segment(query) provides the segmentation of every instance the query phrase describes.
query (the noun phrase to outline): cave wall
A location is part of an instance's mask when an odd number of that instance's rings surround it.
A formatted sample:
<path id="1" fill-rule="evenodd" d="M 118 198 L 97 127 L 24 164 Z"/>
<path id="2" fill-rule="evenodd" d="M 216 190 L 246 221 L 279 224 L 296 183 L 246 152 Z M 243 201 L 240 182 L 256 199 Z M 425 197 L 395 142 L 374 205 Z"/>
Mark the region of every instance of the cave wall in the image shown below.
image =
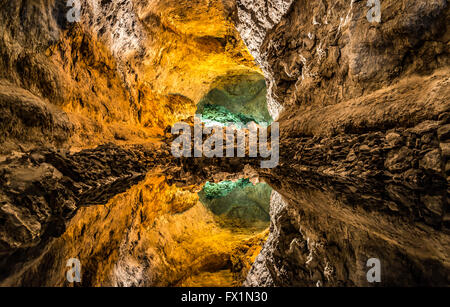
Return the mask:
<path id="1" fill-rule="evenodd" d="M 178 187 L 168 184 L 167 175 L 154 168 L 146 177 L 123 193 L 118 193 L 102 206 L 84 206 L 78 210 L 62 233 L 49 241 L 32 255 L 30 247 L 24 256 L 17 252 L 7 264 L 1 263 L 1 286 L 73 286 L 66 281 L 67 259 L 76 258 L 82 262 L 82 282 L 78 286 L 88 287 L 111 286 L 128 287 L 159 286 L 238 286 L 242 284 L 267 235 L 265 228 L 242 230 L 238 225 L 232 225 L 222 218 L 215 215 L 200 202 L 193 186 Z"/>
<path id="2" fill-rule="evenodd" d="M 261 73 L 242 41 L 221 1 L 144 1 L 124 0 L 102 1 L 81 0 L 81 21 L 69 23 L 65 15 L 69 9 L 64 1 L 48 0 L 2 1 L 0 17 L 0 155 L 1 190 L 0 211 L 0 278 L 3 285 L 64 285 L 65 260 L 77 254 L 85 260 L 89 274 L 84 285 L 173 285 L 186 281 L 185 270 L 191 263 L 182 264 L 165 278 L 161 277 L 180 256 L 195 260 L 198 254 L 193 255 L 183 246 L 166 260 L 159 253 L 167 252 L 157 248 L 151 253 L 161 262 L 138 264 L 158 275 L 153 279 L 132 279 L 133 265 L 148 246 L 157 246 L 157 234 L 151 233 L 135 257 L 119 256 L 119 248 L 125 255 L 134 247 L 142 222 L 133 210 L 141 204 L 135 187 L 155 165 L 167 166 L 171 160 L 170 147 L 162 143 L 160 137 L 167 125 L 194 115 L 198 101 L 210 91 L 212 84 L 221 76 L 235 76 Z M 229 269 L 223 278 L 229 283 L 244 279 L 230 271 L 233 267 L 249 267 L 261 238 L 243 242 L 253 236 L 246 235 L 224 247 L 212 247 L 204 262 L 193 265 L 193 275 L 203 273 L 218 254 L 221 262 L 210 267 L 224 266 Z M 162 228 L 167 227 L 164 221 L 169 218 L 174 223 L 191 225 L 194 218 L 207 213 L 198 206 L 185 220 L 172 217 L 181 212 L 169 211 L 161 220 Z M 219 234 L 217 238 L 232 238 L 230 231 L 224 231 L 207 223 L 202 229 L 193 227 L 191 232 L 204 233 L 204 245 L 211 241 L 205 236 L 215 229 Z M 181 229 L 172 229 L 175 233 L 172 242 L 186 237 Z M 110 204 L 116 217 L 107 209 L 104 204 Z M 198 284 L 203 278 L 196 278 L 189 283 Z M 146 205 L 151 207 L 151 200 L 146 199 Z M 165 194 L 156 187 L 155 193 Z M 134 237 L 127 241 L 126 235 Z"/>
<path id="3" fill-rule="evenodd" d="M 25 149 L 41 146 L 62 145 L 74 136 L 72 143 L 76 146 L 96 142 L 96 139 L 113 139 L 114 131 L 103 131 L 107 123 L 115 122 L 119 125 L 131 127 L 134 122 L 133 110 L 130 106 L 131 94 L 126 88 L 117 68 L 117 62 L 106 45 L 98 41 L 79 24 L 70 24 L 65 20 L 66 6 L 60 1 L 2 1 L 1 52 L 1 75 L 3 87 L 2 96 L 3 132 L 2 151 L 19 150 L 18 143 Z M 8 127 L 8 122 L 17 123 Z"/>
<path id="4" fill-rule="evenodd" d="M 270 100 L 274 100 L 286 109 L 279 121 L 288 130 L 288 126 L 300 133 L 310 133 L 313 126 L 323 130 L 330 120 L 327 133 L 333 133 L 337 129 L 348 122 L 356 128 L 361 127 L 367 128 L 393 125 L 397 124 L 410 126 L 426 119 L 435 118 L 446 109 L 448 54 L 448 6 L 445 0 L 422 2 L 415 1 L 383 1 L 381 6 L 382 16 L 381 23 L 371 23 L 365 18 L 369 9 L 364 1 L 301 1 L 287 2 L 282 11 L 274 9 L 271 1 L 237 1 L 237 12 L 234 16 L 236 26 L 254 56 L 260 63 L 265 71 L 270 87 Z M 421 89 L 422 80 L 427 81 L 431 75 L 436 83 L 427 89 Z M 276 22 L 268 23 L 265 18 L 271 15 L 277 15 Z M 335 111 L 343 112 L 344 107 L 352 108 L 334 119 Z M 381 101 L 391 103 L 390 99 L 395 100 L 394 105 L 380 107 Z M 387 88 L 392 97 L 380 97 Z M 427 97 L 439 91 L 440 95 L 428 101 Z M 388 115 L 383 115 L 378 109 L 389 109 Z M 365 102 L 379 98 L 375 105 Z M 413 100 L 409 95 L 420 96 Z M 441 100 L 435 104 L 434 99 Z"/>
<path id="5" fill-rule="evenodd" d="M 272 196 L 270 238 L 246 279 L 245 285 L 300 286 L 367 286 L 365 262 L 370 257 L 379 257 L 387 271 L 383 271 L 385 285 L 449 285 L 449 178 L 449 65 L 448 1 L 382 0 L 381 23 L 368 23 L 366 1 L 247 0 L 145 1 L 134 0 L 82 1 L 81 22 L 69 24 L 65 17 L 67 6 L 54 0 L 1 1 L 0 24 L 0 128 L 2 132 L 0 165 L 1 211 L 2 284 L 63 285 L 64 262 L 75 253 L 86 261 L 90 273 L 85 280 L 86 285 L 195 285 L 224 264 L 248 269 L 264 236 L 247 237 L 223 248 L 218 242 L 232 235 L 214 224 L 214 217 L 208 216 L 209 223 L 190 228 L 194 221 L 207 213 L 199 206 L 176 208 L 180 203 L 172 197 L 176 190 L 161 183 L 152 185 L 155 191 L 147 191 L 144 183 L 136 185 L 154 165 L 170 163 L 168 146 L 161 148 L 151 136 L 159 134 L 166 126 L 195 113 L 197 103 L 214 88 L 231 86 L 237 77 L 263 73 L 266 79 L 268 111 L 281 125 L 280 168 L 257 172 L 279 193 Z M 177 167 L 176 181 L 203 182 L 192 175 L 199 172 L 210 177 L 224 177 L 224 170 L 241 172 L 247 161 L 190 160 Z M 201 264 L 194 261 L 201 252 L 188 244 L 177 249 L 161 246 L 158 233 L 151 231 L 142 236 L 141 229 L 155 225 L 171 243 L 185 237 L 184 227 L 192 234 L 202 233 L 203 244 L 212 246 Z M 183 274 L 186 265 L 178 262 L 181 254 L 196 269 L 190 281 Z M 150 148 L 119 148 L 116 144 L 155 142 Z M 177 205 L 160 213 L 159 202 Z M 241 282 L 245 276 L 231 277 L 226 272 L 223 278 Z M 207 240 L 210 231 L 219 231 L 213 242 Z M 114 143 L 91 150 L 86 149 L 109 141 Z M 147 253 L 154 255 L 153 261 L 140 257 Z M 108 203 L 107 207 L 77 208 Z M 239 250 L 237 259 L 229 256 Z M 151 278 L 134 278 L 148 274 Z"/>
<path id="6" fill-rule="evenodd" d="M 214 119 L 214 114 L 208 114 L 208 110 L 211 110 L 211 107 L 223 107 L 223 112 L 228 112 L 247 120 L 242 124 L 252 121 L 259 123 L 271 124 L 272 120 L 267 107 L 267 91 L 265 77 L 259 73 L 253 73 L 242 75 L 227 75 L 218 77 L 211 85 L 211 90 L 201 99 L 197 105 L 197 109 L 196 113 L 203 115 L 202 117 Z M 219 123 L 228 124 L 226 119 L 219 119 Z M 235 121 L 239 121 L 238 117 Z"/>
<path id="7" fill-rule="evenodd" d="M 109 141 L 120 143 L 140 142 L 151 136 L 160 134 L 166 126 L 193 115 L 198 102 L 210 89 L 210 85 L 218 76 L 230 74 L 247 74 L 260 71 L 240 39 L 221 1 L 136 1 L 132 0 L 96 1 L 81 0 L 80 22 L 69 22 L 66 17 L 69 9 L 62 1 L 48 0 L 16 1 L 3 0 L 1 18 L 0 66 L 2 119 L 2 149 L 6 154 L 12 150 L 30 149 L 39 146 L 64 146 L 79 149 Z"/>
<path id="8" fill-rule="evenodd" d="M 381 1 L 381 22 L 368 22 L 366 1 L 289 1 L 275 9 L 272 1 L 238 1 L 235 8 L 234 19 L 244 41 L 263 68 L 269 87 L 269 107 L 277 113 L 281 131 L 280 168 L 259 172 L 281 195 L 271 208 L 272 224 L 269 239 L 246 281 L 246 285 L 291 286 L 370 286 L 366 278 L 366 262 L 370 257 L 380 258 L 384 269 L 382 285 L 448 285 L 449 259 L 450 251 L 448 237 L 449 147 L 449 56 L 448 1 Z M 269 15 L 277 16 L 267 22 Z"/>

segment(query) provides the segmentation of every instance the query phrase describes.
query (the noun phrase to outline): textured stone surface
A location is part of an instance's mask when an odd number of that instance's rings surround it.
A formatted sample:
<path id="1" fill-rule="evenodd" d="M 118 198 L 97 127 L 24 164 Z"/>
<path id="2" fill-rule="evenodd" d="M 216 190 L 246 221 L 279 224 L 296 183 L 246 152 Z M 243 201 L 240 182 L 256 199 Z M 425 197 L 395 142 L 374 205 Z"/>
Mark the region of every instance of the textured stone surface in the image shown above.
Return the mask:
<path id="1" fill-rule="evenodd" d="M 19 153 L 9 157 L 4 161 L 0 163 L 1 178 L 0 182 L 1 198 L 0 218 L 2 222 L 0 227 L 1 279 L 5 278 L 11 271 L 23 264 L 22 255 L 33 254 L 33 249 L 37 253 L 54 238 L 59 237 L 66 231 L 67 224 L 76 213 L 79 208 L 86 206 L 104 205 L 117 194 L 121 194 L 131 187 L 144 179 L 147 171 L 154 166 L 155 157 L 161 163 L 165 157 L 156 157 L 154 148 L 139 146 L 127 149 L 111 144 L 73 154 L 48 150 L 34 151 L 24 154 Z"/>
<path id="2" fill-rule="evenodd" d="M 117 253 L 128 253 L 135 243 L 122 236 L 138 235 L 141 219 L 133 210 L 140 204 L 133 193 L 117 197 L 121 203 L 116 206 L 117 218 L 110 217 L 109 209 L 84 206 L 108 204 L 113 197 L 130 189 L 144 178 L 147 172 L 155 166 L 165 167 L 170 160 L 168 149 L 155 138 L 168 125 L 194 114 L 197 102 L 213 88 L 232 86 L 235 78 L 244 75 L 257 75 L 261 80 L 260 71 L 242 42 L 221 1 L 198 0 L 194 1 L 81 0 L 80 22 L 70 23 L 65 16 L 69 9 L 65 1 L 47 0 L 1 1 L 0 24 L 0 103 L 1 218 L 0 235 L 2 260 L 0 266 L 2 284 L 63 285 L 64 258 L 78 248 L 80 257 L 84 255 L 89 271 L 84 285 L 98 285 L 104 281 L 112 282 L 113 261 L 121 259 L 118 272 L 124 263 Z M 175 284 L 186 278 L 182 270 L 163 278 L 166 260 L 162 254 L 162 260 L 150 268 L 160 266 L 159 284 Z M 136 276 L 135 281 L 117 278 L 116 284 L 156 285 L 155 281 L 141 280 Z M 183 204 L 162 218 L 161 229 L 165 227 L 164 219 L 183 211 Z M 242 254 L 254 248 L 254 244 L 239 245 L 240 237 L 232 247 L 244 246 Z M 65 229 L 75 215 L 79 224 L 70 230 Z M 211 262 L 207 256 L 204 264 L 198 263 L 196 274 Z M 84 235 L 89 223 L 96 225 L 88 237 Z M 130 235 L 126 230 L 131 222 L 135 223 Z M 75 243 L 81 239 L 85 245 L 82 249 Z M 198 217 L 205 211 L 197 210 L 192 216 Z M 220 265 L 231 259 L 223 256 Z M 215 81 L 222 76 L 226 77 L 219 84 Z M 230 247 L 224 255 L 233 254 Z M 156 245 L 157 237 L 149 240 Z M 54 273 L 46 270 L 53 265 Z M 154 255 L 163 251 L 155 248 Z M 211 254 L 222 253 L 219 248 Z M 243 265 L 237 256 L 236 263 Z M 96 247 L 96 237 L 101 239 Z M 228 272 L 227 278 L 236 274 Z"/>
<path id="3" fill-rule="evenodd" d="M 273 250 L 277 249 L 276 245 L 280 235 L 280 223 L 277 222 L 286 208 L 286 204 L 283 200 L 281 195 L 277 192 L 273 191 L 271 196 L 270 205 L 270 215 L 272 223 L 271 224 L 269 237 L 268 237 L 260 254 L 256 258 L 254 263 L 243 285 L 251 287 L 272 287 L 276 284 L 273 278 L 278 274 L 270 270 L 274 268 L 270 266 L 274 263 Z"/>
<path id="4" fill-rule="evenodd" d="M 197 104 L 213 87 L 213 82 L 220 76 L 233 76 L 260 72 L 228 17 L 221 1 L 198 0 L 194 1 L 81 0 L 80 22 L 70 23 L 66 18 L 69 8 L 64 1 L 47 0 L 25 1 L 4 1 L 0 26 L 0 81 L 9 87 L 0 87 L 2 96 L 9 95 L 12 89 L 17 92 L 27 91 L 48 108 L 66 112 L 73 129 L 69 132 L 56 130 L 61 127 L 50 121 L 44 124 L 54 128 L 55 145 L 83 148 L 105 142 L 137 142 L 161 132 L 165 127 L 193 114 Z M 38 142 L 48 142 L 32 131 L 33 127 L 24 126 L 23 130 L 29 138 L 23 138 L 10 127 L 4 127 L 7 138 L 3 151 L 19 150 L 19 145 L 31 148 Z M 3 100 L 1 106 L 3 114 L 20 102 L 20 96 L 13 99 Z"/>
<path id="5" fill-rule="evenodd" d="M 277 120 L 282 107 L 272 90 L 274 86 L 270 68 L 265 58 L 265 54 L 260 51 L 268 32 L 274 28 L 281 20 L 288 10 L 293 1 L 291 0 L 260 0 L 254 1 L 238 0 L 228 9 L 233 11 L 233 18 L 241 37 L 259 65 L 263 70 L 266 77 L 266 81 L 268 85 L 268 93 L 267 97 L 268 109 L 272 117 Z M 224 1 L 228 3 L 233 1 Z"/>
<path id="6" fill-rule="evenodd" d="M 377 256 L 385 266 L 383 285 L 447 285 L 449 268 L 448 205 L 447 132 L 449 104 L 448 1 L 381 1 L 381 23 L 370 23 L 366 17 L 366 1 L 293 1 L 291 6 L 274 25 L 266 26 L 259 11 L 270 6 L 271 1 L 248 2 L 236 1 L 247 17 L 235 19 L 242 38 L 252 46 L 251 51 L 264 67 L 271 97 L 284 108 L 279 117 L 282 138 L 280 150 L 282 157 L 278 170 L 259 172 L 285 199 L 286 209 L 272 219 L 270 239 L 247 279 L 246 285 L 305 286 L 368 285 L 365 275 L 365 261 Z M 251 32 L 258 33 L 256 42 L 252 37 Z"/>
<path id="7" fill-rule="evenodd" d="M 33 249 L 26 249 L 23 257 L 10 259 L 10 271 L 6 278 L 2 277 L 1 285 L 56 286 L 69 286 L 65 278 L 67 260 L 75 256 L 82 261 L 82 286 L 202 286 L 209 285 L 238 286 L 242 283 L 256 256 L 259 252 L 267 233 L 234 226 L 214 215 L 198 201 L 197 193 L 190 191 L 196 187 L 168 185 L 167 180 L 169 172 L 161 173 L 161 169 L 153 169 L 144 180 L 108 201 L 107 206 L 92 206 L 79 208 L 69 223 L 63 235 L 48 242 L 42 250 L 33 252 L 40 257 L 32 258 Z"/>
<path id="8" fill-rule="evenodd" d="M 147 1 L 134 0 L 82 1 L 82 21 L 74 24 L 67 23 L 65 2 L 51 0 L 3 1 L 0 13 L 0 155 L 0 284 L 5 285 L 65 285 L 65 260 L 74 257 L 82 258 L 84 269 L 83 285 L 235 285 L 245 280 L 246 286 L 368 286 L 366 262 L 372 257 L 381 259 L 383 285 L 450 285 L 449 205 L 450 153 L 449 126 L 450 122 L 448 1 L 381 0 L 381 23 L 368 22 L 366 1 L 334 0 L 312 1 L 301 0 Z M 171 136 L 163 140 L 151 138 L 175 122 L 194 115 L 197 103 L 213 89 L 236 87 L 236 79 L 262 73 L 266 77 L 268 110 L 281 124 L 280 166 L 272 170 L 259 170 L 258 159 L 172 159 L 169 152 Z M 270 236 L 248 275 L 244 276 L 261 248 L 265 233 L 244 233 L 224 227 L 192 196 L 206 180 L 214 182 L 259 177 L 276 190 L 272 196 Z"/>

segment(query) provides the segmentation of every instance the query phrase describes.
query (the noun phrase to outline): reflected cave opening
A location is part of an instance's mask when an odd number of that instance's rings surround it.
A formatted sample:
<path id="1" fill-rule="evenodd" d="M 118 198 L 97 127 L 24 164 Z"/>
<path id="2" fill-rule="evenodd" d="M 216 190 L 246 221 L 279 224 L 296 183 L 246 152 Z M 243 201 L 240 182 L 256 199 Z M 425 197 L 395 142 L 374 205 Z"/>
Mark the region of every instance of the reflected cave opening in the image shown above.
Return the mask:
<path id="1" fill-rule="evenodd" d="M 267 106 L 267 88 L 264 76 L 258 73 L 247 73 L 245 74 L 235 74 L 218 77 L 211 85 L 211 90 L 198 102 L 196 114 L 206 126 L 225 126 L 230 124 L 234 124 L 238 127 L 242 127 L 251 122 L 266 126 L 270 125 L 273 121 Z"/>
<path id="2" fill-rule="evenodd" d="M 203 188 L 198 194 L 200 202 L 217 217 L 217 219 L 222 226 L 230 229 L 234 232 L 261 232 L 268 228 L 270 224 L 270 200 L 272 192 L 272 188 L 266 183 L 257 183 L 253 184 L 249 179 L 245 178 L 234 181 L 223 181 L 219 183 L 214 183 L 206 182 Z"/>

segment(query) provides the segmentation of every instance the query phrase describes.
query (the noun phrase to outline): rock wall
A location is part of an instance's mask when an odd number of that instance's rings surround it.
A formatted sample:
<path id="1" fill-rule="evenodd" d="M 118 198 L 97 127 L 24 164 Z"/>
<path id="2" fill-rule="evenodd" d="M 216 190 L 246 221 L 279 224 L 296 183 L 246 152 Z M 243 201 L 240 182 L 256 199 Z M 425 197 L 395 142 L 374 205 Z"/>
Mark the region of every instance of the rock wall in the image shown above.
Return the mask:
<path id="1" fill-rule="evenodd" d="M 210 181 L 260 176 L 278 192 L 272 195 L 271 216 L 272 223 L 269 238 L 246 279 L 245 286 L 368 286 L 366 260 L 377 257 L 382 262 L 382 285 L 449 285 L 449 155 L 449 9 L 447 0 L 382 0 L 380 22 L 372 22 L 366 17 L 369 9 L 365 0 L 226 0 L 220 1 L 198 0 L 115 0 L 111 1 L 81 0 L 81 20 L 72 24 L 66 19 L 67 8 L 63 0 L 0 0 L 0 174 L 0 251 L 1 285 L 64 285 L 65 260 L 74 256 L 82 257 L 88 272 L 82 285 L 197 285 L 206 279 L 240 283 L 259 250 L 264 234 L 235 234 L 208 215 L 206 222 L 191 226 L 208 213 L 192 198 L 172 185 L 191 186 Z M 158 138 L 171 123 L 194 115 L 198 102 L 215 88 L 232 88 L 241 77 L 262 74 L 266 77 L 268 110 L 281 126 L 280 166 L 272 170 L 260 170 L 256 159 L 171 159 L 168 145 Z M 166 178 L 145 175 L 161 166 Z M 186 234 L 202 238 L 197 242 L 187 241 Z"/>
<path id="2" fill-rule="evenodd" d="M 66 232 L 68 223 L 82 207 L 105 205 L 117 195 L 123 193 L 146 178 L 146 173 L 157 164 L 161 165 L 166 158 L 157 154 L 154 147 L 148 146 L 135 146 L 128 148 L 123 148 L 113 144 L 108 144 L 92 150 L 87 150 L 74 154 L 66 152 L 42 151 L 33 151 L 29 153 L 10 157 L 0 164 L 0 172 L 2 176 L 0 181 L 1 201 L 0 218 L 2 222 L 0 229 L 0 251 L 1 257 L 0 268 L 0 280 L 23 271 L 51 245 L 55 238 L 59 238 Z"/>
<path id="3" fill-rule="evenodd" d="M 269 112 L 273 119 L 277 119 L 283 107 L 276 98 L 273 89 L 274 86 L 272 72 L 266 60 L 264 52 L 261 52 L 261 48 L 267 35 L 281 20 L 288 10 L 294 0 L 258 0 L 256 1 L 239 0 L 235 1 L 223 1 L 231 3 L 226 7 L 230 11 L 237 29 L 240 33 L 241 37 L 259 65 L 263 69 L 268 87 L 267 103 Z"/>
<path id="4" fill-rule="evenodd" d="M 50 239 L 40 238 L 41 243 L 34 247 L 21 245 L 22 251 L 17 250 L 12 256 L 2 255 L 0 285 L 5 286 L 74 286 L 66 281 L 66 264 L 68 259 L 79 258 L 82 264 L 82 283 L 78 285 L 83 287 L 102 286 L 240 286 L 244 280 L 267 235 L 265 231 L 241 228 L 215 215 L 199 202 L 194 186 L 168 185 L 168 172 L 163 173 L 161 168 L 157 167 L 150 170 L 148 176 L 121 194 L 119 190 L 105 205 L 83 206 L 70 218 L 61 234 L 51 233 L 54 237 Z"/>
<path id="5" fill-rule="evenodd" d="M 381 1 L 381 22 L 370 22 L 367 16 L 369 9 L 366 1 L 308 1 L 296 0 L 285 10 L 281 10 L 275 23 L 266 23 L 267 12 L 271 12 L 272 1 L 237 1 L 238 16 L 234 19 L 243 39 L 263 67 L 270 89 L 269 103 L 283 107 L 278 119 L 281 129 L 280 167 L 272 171 L 259 172 L 284 198 L 284 209 L 274 210 L 270 238 L 249 275 L 245 285 L 302 286 L 370 285 L 366 278 L 366 261 L 371 257 L 379 258 L 383 266 L 383 285 L 447 285 L 449 268 L 449 170 L 448 166 L 449 88 L 449 10 L 447 1 Z"/>
<path id="6" fill-rule="evenodd" d="M 195 113 L 197 103 L 217 84 L 216 80 L 222 76 L 234 77 L 261 73 L 242 41 L 221 1 L 198 0 L 194 1 L 80 0 L 80 19 L 72 22 L 67 18 L 70 8 L 62 0 L 29 0 L 17 1 L 1 0 L 0 25 L 0 170 L 2 177 L 0 184 L 0 251 L 2 258 L 0 265 L 0 283 L 12 285 L 62 285 L 65 256 L 72 257 L 74 249 L 85 260 L 92 274 L 86 277 L 85 285 L 112 284 L 113 264 L 120 258 L 117 271 L 122 273 L 119 250 L 126 254 L 136 241 L 127 241 L 127 226 L 140 227 L 139 216 L 133 215 L 139 199 L 135 194 L 126 192 L 144 179 L 149 169 L 168 166 L 170 151 L 159 141 L 166 127 Z M 185 278 L 181 269 L 166 278 L 161 278 L 165 260 L 161 260 L 160 284 L 175 284 Z M 109 209 L 92 207 L 91 212 L 83 207 L 110 204 L 116 196 L 121 203 L 117 205 L 117 219 L 109 217 Z M 86 225 L 95 224 L 92 236 L 86 237 Z M 131 281 L 116 277 L 115 284 L 128 285 Z M 156 281 L 140 280 L 139 284 L 156 285 Z M 94 247 L 96 235 L 101 236 L 101 243 Z M 84 247 L 76 246 L 76 240 L 83 240 Z M 70 221 L 75 219 L 79 224 L 70 228 Z M 109 232 L 99 234 L 108 223 Z M 246 243 L 245 252 L 255 246 Z M 50 265 L 54 267 L 54 273 L 46 271 Z M 233 273 L 226 277 L 231 283 Z M 224 256 L 221 260 L 232 261 Z M 236 258 L 236 263 L 245 264 Z M 201 271 L 201 262 L 196 273 Z M 233 247 L 239 246 L 239 239 Z"/>
<path id="7" fill-rule="evenodd" d="M 125 143 L 140 142 L 144 139 L 159 134 L 167 126 L 194 114 L 198 102 L 209 90 L 214 80 L 223 75 L 238 75 L 260 72 L 239 36 L 227 14 L 221 1 L 158 1 L 116 0 L 112 1 L 80 0 L 80 21 L 70 22 L 67 18 L 70 9 L 64 1 L 47 0 L 15 1 L 3 0 L 0 29 L 0 66 L 2 121 L 2 151 L 6 153 L 46 146 L 74 148 L 80 149 L 106 142 Z"/>

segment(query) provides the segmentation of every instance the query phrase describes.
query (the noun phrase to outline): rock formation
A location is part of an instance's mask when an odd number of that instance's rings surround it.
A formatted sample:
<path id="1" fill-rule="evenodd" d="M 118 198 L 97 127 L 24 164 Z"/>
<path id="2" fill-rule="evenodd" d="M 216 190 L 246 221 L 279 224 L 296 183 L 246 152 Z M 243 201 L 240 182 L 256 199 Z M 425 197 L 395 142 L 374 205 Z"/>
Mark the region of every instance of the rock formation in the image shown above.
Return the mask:
<path id="1" fill-rule="evenodd" d="M 109 0 L 80 0 L 79 20 L 70 20 L 65 0 L 0 0 L 0 256 L 0 285 L 70 286 L 65 278 L 66 260 L 77 256 L 83 263 L 83 286 L 115 285 L 120 286 L 232 285 L 259 286 L 373 286 L 366 277 L 368 258 L 379 258 L 382 268 L 382 286 L 402 285 L 450 286 L 450 213 L 448 200 L 450 171 L 449 5 L 447 0 L 382 0 L 378 13 L 372 1 L 360 0 Z M 223 108 L 235 118 L 250 118 L 264 122 L 278 121 L 281 131 L 279 167 L 263 170 L 254 158 L 174 158 L 170 151 L 170 126 L 181 120 L 187 121 L 210 105 Z M 206 182 L 244 179 L 267 182 L 272 189 L 269 232 L 226 225 L 229 221 L 201 204 L 197 194 Z M 266 210 L 252 211 L 243 215 L 267 216 Z M 219 117 L 217 109 L 209 109 L 211 120 Z"/>
<path id="2" fill-rule="evenodd" d="M 302 285 L 369 285 L 365 276 L 367 259 L 379 258 L 384 265 L 383 276 L 384 285 L 448 285 L 449 261 L 448 147 L 449 109 L 449 39 L 448 22 L 449 11 L 447 1 L 381 1 L 381 22 L 370 22 L 367 16 L 370 9 L 365 1 L 293 1 L 289 9 L 273 9 L 274 1 L 237 1 L 235 21 L 243 39 L 263 67 L 270 86 L 270 96 L 282 106 L 278 119 L 282 135 L 280 168 L 262 174 L 284 198 L 285 204 L 273 207 L 271 236 L 247 280 L 247 285 L 275 285 L 279 286 Z M 269 15 L 276 16 L 277 22 L 267 22 Z"/>

